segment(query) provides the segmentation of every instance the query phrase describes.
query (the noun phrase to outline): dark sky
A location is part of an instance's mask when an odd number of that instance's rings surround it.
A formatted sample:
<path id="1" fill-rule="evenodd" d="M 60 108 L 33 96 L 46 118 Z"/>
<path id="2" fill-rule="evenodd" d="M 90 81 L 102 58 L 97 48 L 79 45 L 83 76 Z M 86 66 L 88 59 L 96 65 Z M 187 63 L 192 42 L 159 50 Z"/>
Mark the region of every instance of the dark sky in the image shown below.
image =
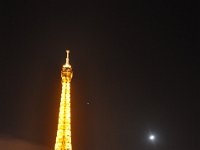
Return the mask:
<path id="1" fill-rule="evenodd" d="M 39 150 L 38 146 L 53 150 L 55 141 L 59 105 L 61 90 L 60 71 L 66 57 L 65 48 L 71 48 L 70 61 L 74 71 L 74 77 L 72 81 L 72 134 L 73 150 L 197 150 L 199 146 L 199 100 L 199 56 L 197 49 L 198 34 L 197 25 L 196 8 L 192 2 L 164 1 L 158 0 L 153 2 L 147 1 L 136 1 L 131 3 L 124 1 L 119 2 L 113 1 L 84 1 L 80 2 L 48 0 L 44 2 L 23 0 L 24 1 L 1 2 L 0 45 L 0 134 L 0 149 L 11 150 L 4 144 L 10 140 L 10 144 L 17 141 L 38 145 L 30 149 Z M 153 133 L 157 136 L 154 144 L 148 140 L 149 133 Z"/>

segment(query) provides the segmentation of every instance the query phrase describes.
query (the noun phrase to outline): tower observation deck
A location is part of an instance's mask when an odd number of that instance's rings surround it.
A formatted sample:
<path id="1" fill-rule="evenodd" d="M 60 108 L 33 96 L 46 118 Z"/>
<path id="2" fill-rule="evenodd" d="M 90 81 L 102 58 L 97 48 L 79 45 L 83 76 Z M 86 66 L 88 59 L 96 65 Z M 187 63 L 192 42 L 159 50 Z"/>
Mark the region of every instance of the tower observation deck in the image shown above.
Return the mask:
<path id="1" fill-rule="evenodd" d="M 70 98 L 70 86 L 71 80 L 73 75 L 72 68 L 69 62 L 69 50 L 66 50 L 67 53 L 66 62 L 63 66 L 61 72 L 62 89 L 61 96 L 59 112 L 58 124 L 56 140 L 55 146 L 55 150 L 72 150 L 71 137 L 71 110 L 70 103 L 71 105 Z"/>

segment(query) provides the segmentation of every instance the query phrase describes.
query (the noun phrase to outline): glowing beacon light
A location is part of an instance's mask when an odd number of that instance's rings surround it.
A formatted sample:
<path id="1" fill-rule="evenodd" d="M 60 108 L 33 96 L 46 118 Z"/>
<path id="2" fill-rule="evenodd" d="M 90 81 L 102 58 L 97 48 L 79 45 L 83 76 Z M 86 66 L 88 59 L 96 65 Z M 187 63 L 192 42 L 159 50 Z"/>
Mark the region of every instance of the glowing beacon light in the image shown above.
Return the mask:
<path id="1" fill-rule="evenodd" d="M 71 65 L 69 63 L 69 50 L 66 50 L 67 53 L 66 62 L 63 66 L 61 71 L 62 85 L 62 89 L 60 105 L 59 114 L 58 124 L 56 140 L 55 146 L 55 150 L 72 150 L 71 137 L 71 120 L 70 97 L 70 84 L 73 74 Z"/>

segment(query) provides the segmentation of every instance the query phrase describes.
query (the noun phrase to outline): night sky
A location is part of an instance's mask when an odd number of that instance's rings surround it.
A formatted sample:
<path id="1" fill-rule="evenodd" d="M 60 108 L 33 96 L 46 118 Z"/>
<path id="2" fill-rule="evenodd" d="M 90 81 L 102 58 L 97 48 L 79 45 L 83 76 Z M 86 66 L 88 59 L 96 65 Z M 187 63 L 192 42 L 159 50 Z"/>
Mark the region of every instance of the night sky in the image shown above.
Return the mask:
<path id="1" fill-rule="evenodd" d="M 199 118 L 200 111 L 198 102 L 200 98 L 199 93 L 199 74 L 200 56 L 197 51 L 197 37 L 198 33 L 197 26 L 196 8 L 192 2 L 164 1 L 159 0 L 153 1 L 135 1 L 131 3 L 124 1 L 119 2 L 115 1 L 61 1 L 51 0 L 41 1 L 37 0 L 31 1 L 24 0 L 9 2 L 0 2 L 1 17 L 0 30 L 0 116 L 0 150 L 54 150 L 61 90 L 61 83 L 60 72 L 66 56 L 65 48 L 70 48 L 70 62 L 73 68 L 74 74 L 72 82 L 72 136 L 73 150 L 197 150 L 200 142 L 199 133 L 200 135 Z M 153 142 L 148 139 L 150 134 L 154 134 L 157 138 Z"/>

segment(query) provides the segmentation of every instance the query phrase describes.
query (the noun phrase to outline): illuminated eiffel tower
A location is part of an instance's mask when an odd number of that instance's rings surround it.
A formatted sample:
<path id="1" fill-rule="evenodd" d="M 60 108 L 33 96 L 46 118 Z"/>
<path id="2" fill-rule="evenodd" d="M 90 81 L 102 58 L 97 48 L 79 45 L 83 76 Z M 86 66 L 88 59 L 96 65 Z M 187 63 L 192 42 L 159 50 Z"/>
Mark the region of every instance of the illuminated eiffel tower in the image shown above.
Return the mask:
<path id="1" fill-rule="evenodd" d="M 72 77 L 73 74 L 71 65 L 69 63 L 69 50 L 66 50 L 67 53 L 66 62 L 63 66 L 61 71 L 62 85 L 62 89 L 60 105 L 59 114 L 58 124 L 56 140 L 55 146 L 55 150 L 72 150 L 71 137 L 71 120 L 70 97 L 70 84 Z"/>

